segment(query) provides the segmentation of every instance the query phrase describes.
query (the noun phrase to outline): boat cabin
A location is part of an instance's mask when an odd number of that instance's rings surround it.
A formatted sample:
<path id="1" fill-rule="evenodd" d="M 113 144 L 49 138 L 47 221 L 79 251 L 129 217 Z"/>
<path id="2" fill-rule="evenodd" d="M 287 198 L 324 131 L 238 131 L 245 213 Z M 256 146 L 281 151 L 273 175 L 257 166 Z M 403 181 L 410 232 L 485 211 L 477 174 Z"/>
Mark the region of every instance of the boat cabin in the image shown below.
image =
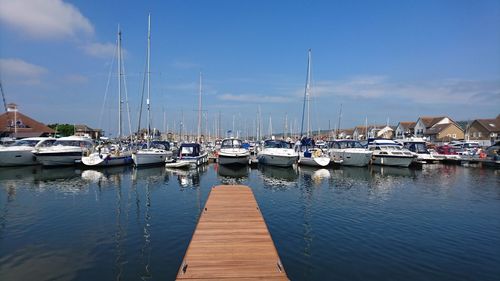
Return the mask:
<path id="1" fill-rule="evenodd" d="M 200 155 L 201 153 L 201 148 L 200 144 L 196 143 L 182 143 L 178 151 L 178 156 L 182 158 L 183 157 L 196 157 Z"/>
<path id="2" fill-rule="evenodd" d="M 359 141 L 351 140 L 337 140 L 333 141 L 329 141 L 328 143 L 328 147 L 333 149 L 337 149 L 356 148 L 365 148 Z"/>
<path id="3" fill-rule="evenodd" d="M 237 139 L 224 139 L 221 144 L 221 149 L 230 148 L 242 148 L 243 143 L 242 142 L 241 140 Z"/>
<path id="4" fill-rule="evenodd" d="M 289 143 L 283 140 L 266 140 L 264 143 L 264 148 L 280 148 L 291 149 L 292 147 L 291 143 Z"/>

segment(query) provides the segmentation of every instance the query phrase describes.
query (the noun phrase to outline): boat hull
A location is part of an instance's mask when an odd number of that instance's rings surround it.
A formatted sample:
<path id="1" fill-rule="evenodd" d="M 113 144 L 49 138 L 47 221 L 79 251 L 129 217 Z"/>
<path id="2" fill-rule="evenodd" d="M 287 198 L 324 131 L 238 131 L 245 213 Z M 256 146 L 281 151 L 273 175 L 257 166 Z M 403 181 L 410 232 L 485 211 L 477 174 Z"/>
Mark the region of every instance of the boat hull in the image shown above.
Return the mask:
<path id="1" fill-rule="evenodd" d="M 346 166 L 352 166 L 363 167 L 369 164 L 371 160 L 372 152 L 368 151 L 349 149 L 336 149 L 330 151 L 330 157 L 332 162 L 338 162 Z"/>
<path id="2" fill-rule="evenodd" d="M 208 163 L 208 153 L 203 153 L 202 155 L 196 156 L 183 156 L 183 157 L 178 159 L 177 161 L 180 162 L 186 162 L 196 166 L 199 166 Z"/>
<path id="3" fill-rule="evenodd" d="M 139 166 L 154 165 L 165 164 L 166 160 L 172 155 L 172 152 L 158 149 L 159 150 L 153 149 L 155 150 L 140 150 L 132 154 L 132 156 L 133 162 L 135 166 Z"/>
<path id="4" fill-rule="evenodd" d="M 18 150 L 0 151 L 0 166 L 15 166 L 34 165 L 38 164 L 35 157 L 32 152 L 32 148 L 29 150 Z"/>
<path id="5" fill-rule="evenodd" d="M 110 154 L 103 154 L 93 153 L 88 156 L 84 156 L 81 160 L 83 164 L 87 166 L 98 167 L 105 167 L 112 166 L 127 165 L 133 163 L 131 154 L 116 155 Z"/>
<path id="6" fill-rule="evenodd" d="M 260 154 L 258 157 L 259 164 L 274 166 L 284 167 L 288 167 L 293 166 L 293 165 L 297 160 L 297 156 L 274 155 L 266 154 Z"/>
<path id="7" fill-rule="evenodd" d="M 298 160 L 298 164 L 307 166 L 318 167 L 325 167 L 329 165 L 330 161 L 330 157 L 326 156 L 321 156 L 317 157 L 311 156 L 313 157 L 304 157 L 300 156 Z"/>
<path id="8" fill-rule="evenodd" d="M 379 165 L 391 166 L 404 167 L 409 167 L 412 163 L 415 158 L 414 157 L 406 156 L 383 155 L 376 155 L 374 154 L 372 158 L 373 158 L 372 164 Z"/>
<path id="9" fill-rule="evenodd" d="M 217 160 L 220 165 L 247 165 L 249 162 L 249 155 L 220 155 L 219 153 L 218 158 L 218 160 Z"/>
<path id="10" fill-rule="evenodd" d="M 67 152 L 35 152 L 34 154 L 38 162 L 45 166 L 58 166 L 75 165 L 76 163 L 81 161 L 82 155 L 82 151 L 69 151 Z"/>

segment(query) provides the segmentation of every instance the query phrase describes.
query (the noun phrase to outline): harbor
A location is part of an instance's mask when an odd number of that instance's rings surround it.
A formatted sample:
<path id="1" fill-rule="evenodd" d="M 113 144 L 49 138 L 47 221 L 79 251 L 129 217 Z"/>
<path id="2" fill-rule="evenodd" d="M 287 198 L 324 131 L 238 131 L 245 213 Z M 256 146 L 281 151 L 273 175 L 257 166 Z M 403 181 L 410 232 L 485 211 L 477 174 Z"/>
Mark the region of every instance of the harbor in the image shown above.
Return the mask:
<path id="1" fill-rule="evenodd" d="M 498 193 L 500 186 L 498 170 L 455 165 L 431 164 L 417 169 L 379 166 L 363 167 L 338 166 L 321 169 L 304 166 L 284 168 L 269 166 L 229 168 L 210 163 L 194 169 L 174 169 L 162 167 L 134 168 L 130 166 L 119 166 L 96 170 L 74 167 L 45 168 L 41 166 L 0 168 L 0 250 L 0 280 L 26 280 L 33 276 L 40 280 L 112 279 L 129 280 L 175 280 L 213 186 L 230 184 L 247 185 L 252 190 L 289 280 L 355 280 L 399 278 L 412 280 L 431 279 L 467 279 L 496 280 L 499 273 L 497 265 L 500 261 L 495 245 L 499 244 Z"/>

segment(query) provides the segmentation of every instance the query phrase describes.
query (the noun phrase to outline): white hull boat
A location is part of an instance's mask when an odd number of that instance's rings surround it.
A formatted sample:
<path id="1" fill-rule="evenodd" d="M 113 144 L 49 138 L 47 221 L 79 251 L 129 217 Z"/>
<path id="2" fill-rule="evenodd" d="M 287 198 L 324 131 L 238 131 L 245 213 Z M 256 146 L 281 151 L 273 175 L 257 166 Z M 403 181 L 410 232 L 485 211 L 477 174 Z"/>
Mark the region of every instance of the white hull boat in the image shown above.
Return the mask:
<path id="1" fill-rule="evenodd" d="M 34 154 L 38 162 L 45 166 L 54 166 L 73 165 L 80 162 L 83 155 L 92 149 L 93 144 L 91 139 L 83 137 L 71 136 L 73 137 L 65 137 L 57 139 L 52 146 L 48 147 L 37 148 L 34 152 Z"/>
<path id="2" fill-rule="evenodd" d="M 312 149 L 304 152 L 299 152 L 298 163 L 299 165 L 303 165 L 315 167 L 325 167 L 329 165 L 330 163 L 330 158 L 329 156 L 324 154 L 320 149 L 316 148 Z"/>
<path id="3" fill-rule="evenodd" d="M 199 166 L 208 163 L 208 152 L 202 149 L 201 145 L 197 143 L 182 143 L 179 149 L 177 161 L 180 162 L 186 162 L 191 164 L 195 166 Z"/>
<path id="4" fill-rule="evenodd" d="M 372 157 L 372 164 L 379 165 L 393 166 L 404 167 L 409 167 L 416 158 L 415 154 L 393 141 L 389 140 L 375 140 L 368 145 L 369 150 L 373 152 Z"/>
<path id="5" fill-rule="evenodd" d="M 172 153 L 173 152 L 162 149 L 152 148 L 148 148 L 150 149 L 142 149 L 132 153 L 132 158 L 135 166 L 155 165 L 164 164 L 168 158 L 172 157 Z"/>
<path id="6" fill-rule="evenodd" d="M 257 158 L 260 164 L 267 165 L 285 167 L 291 167 L 297 160 L 298 156 L 294 149 L 290 148 L 290 145 L 284 141 L 266 140 L 264 144 L 264 149 L 258 152 Z"/>
<path id="7" fill-rule="evenodd" d="M 34 165 L 38 164 L 37 160 L 33 153 L 36 148 L 44 146 L 50 145 L 56 140 L 53 138 L 46 138 L 39 137 L 35 138 L 28 138 L 16 141 L 15 143 L 6 147 L 0 147 L 0 166 L 13 166 Z"/>
<path id="8" fill-rule="evenodd" d="M 106 153 L 101 153 L 95 152 L 87 156 L 82 157 L 81 161 L 84 165 L 89 166 L 96 166 L 103 167 L 112 166 L 127 165 L 133 162 L 132 158 L 132 154 L 128 152 L 120 153 L 122 154 Z"/>
<path id="9" fill-rule="evenodd" d="M 182 169 L 191 167 L 191 163 L 187 162 L 179 161 L 173 161 L 171 162 L 167 162 L 165 165 L 165 167 L 169 168 L 173 168 Z"/>
<path id="10" fill-rule="evenodd" d="M 340 164 L 347 166 L 353 166 L 362 167 L 366 166 L 371 162 L 372 152 L 362 146 L 358 141 L 352 140 L 335 140 L 328 143 L 329 148 L 328 151 L 332 162 Z"/>
<path id="11" fill-rule="evenodd" d="M 242 141 L 238 139 L 223 139 L 220 150 L 218 152 L 218 163 L 221 165 L 248 165 L 249 163 L 250 152 L 246 149 L 242 147 Z"/>

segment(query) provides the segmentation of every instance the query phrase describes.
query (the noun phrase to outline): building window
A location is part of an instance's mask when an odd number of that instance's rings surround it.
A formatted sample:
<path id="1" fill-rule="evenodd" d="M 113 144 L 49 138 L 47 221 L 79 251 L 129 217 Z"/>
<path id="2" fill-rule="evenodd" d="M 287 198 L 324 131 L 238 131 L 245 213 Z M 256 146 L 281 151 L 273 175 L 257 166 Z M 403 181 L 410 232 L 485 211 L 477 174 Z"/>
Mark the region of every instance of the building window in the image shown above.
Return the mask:
<path id="1" fill-rule="evenodd" d="M 453 138 L 456 139 L 456 134 L 453 134 Z"/>
<path id="2" fill-rule="evenodd" d="M 481 132 L 478 132 L 478 137 L 481 137 Z"/>

